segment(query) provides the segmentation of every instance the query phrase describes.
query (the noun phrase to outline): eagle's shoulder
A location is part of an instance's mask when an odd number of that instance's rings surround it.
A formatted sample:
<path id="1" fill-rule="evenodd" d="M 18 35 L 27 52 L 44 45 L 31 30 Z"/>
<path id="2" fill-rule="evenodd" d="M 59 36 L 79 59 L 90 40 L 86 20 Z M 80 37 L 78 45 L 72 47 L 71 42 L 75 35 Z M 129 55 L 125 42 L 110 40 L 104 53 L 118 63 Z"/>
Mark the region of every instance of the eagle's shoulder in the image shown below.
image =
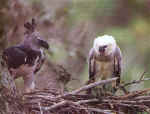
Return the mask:
<path id="1" fill-rule="evenodd" d="M 4 50 L 2 56 L 3 60 L 7 63 L 8 67 L 16 68 L 25 63 L 26 60 L 24 59 L 27 57 L 27 53 L 20 49 L 16 46 L 12 46 Z"/>
<path id="2" fill-rule="evenodd" d="M 20 65 L 25 64 L 33 65 L 35 60 L 36 60 L 37 56 L 38 57 L 40 58 L 41 56 L 41 52 L 37 50 L 34 50 L 25 46 L 21 45 L 17 46 L 12 46 L 8 48 L 6 48 L 3 52 L 2 57 L 3 59 L 7 64 L 9 68 L 18 68 Z"/>

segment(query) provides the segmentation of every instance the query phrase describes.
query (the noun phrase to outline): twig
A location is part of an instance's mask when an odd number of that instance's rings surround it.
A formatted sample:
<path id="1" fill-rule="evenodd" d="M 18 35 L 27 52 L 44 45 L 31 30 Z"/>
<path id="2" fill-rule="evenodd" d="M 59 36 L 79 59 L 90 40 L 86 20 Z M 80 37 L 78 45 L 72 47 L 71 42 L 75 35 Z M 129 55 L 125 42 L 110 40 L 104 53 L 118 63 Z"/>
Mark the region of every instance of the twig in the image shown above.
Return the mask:
<path id="1" fill-rule="evenodd" d="M 150 78 L 144 78 L 146 79 L 138 80 L 134 80 L 132 81 L 119 86 L 119 88 L 125 87 L 130 85 L 135 84 L 141 83 L 141 82 L 150 80 Z"/>
<path id="2" fill-rule="evenodd" d="M 98 102 L 100 100 L 96 99 L 90 99 L 86 100 L 82 100 L 75 102 L 76 104 L 80 105 L 81 104 L 94 102 Z"/>
<path id="3" fill-rule="evenodd" d="M 83 91 L 85 91 L 96 86 L 106 84 L 114 81 L 118 79 L 118 77 L 114 78 L 113 78 L 105 80 L 98 81 L 94 83 L 92 83 L 88 85 L 86 85 L 80 88 L 68 93 L 61 95 L 55 98 L 67 97 L 65 96 L 77 94 Z"/>
<path id="4" fill-rule="evenodd" d="M 145 70 L 140 77 L 140 79 L 135 81 L 135 80 L 131 82 L 123 84 L 124 85 L 118 85 L 120 86 L 116 89 L 121 88 L 119 89 L 123 90 L 124 93 L 127 94 L 129 93 L 126 89 L 125 87 L 130 85 L 139 83 L 145 81 L 150 80 L 150 78 L 146 79 L 143 79 L 146 72 L 146 70 Z"/>
<path id="5" fill-rule="evenodd" d="M 67 105 L 67 104 L 72 105 L 78 106 L 76 105 L 79 105 L 73 102 L 69 101 L 64 100 L 66 101 L 62 101 L 53 105 L 49 107 L 42 107 L 42 109 L 46 111 L 49 110 L 49 111 L 52 110 L 59 108 L 59 107 Z"/>
<path id="6" fill-rule="evenodd" d="M 149 108 L 147 106 L 143 105 L 139 105 L 127 104 L 119 103 L 116 105 L 120 106 L 132 108 L 137 108 L 139 109 L 150 113 Z M 138 109 L 136 109 L 136 110 L 137 110 Z"/>
<path id="7" fill-rule="evenodd" d="M 141 79 L 142 81 L 147 70 L 144 70 L 144 71 L 141 76 L 139 80 L 140 81 Z"/>
<path id="8" fill-rule="evenodd" d="M 113 79 L 102 80 L 88 85 L 82 87 L 78 89 L 71 92 L 71 94 L 77 94 L 81 92 L 82 91 L 84 91 L 94 87 L 100 85 L 106 84 L 114 81 L 118 79 L 119 78 L 111 78 Z"/>
<path id="9" fill-rule="evenodd" d="M 147 93 L 149 90 L 150 92 L 150 88 L 146 89 L 143 89 L 145 90 L 133 92 L 126 95 L 119 97 L 121 98 L 117 97 L 120 99 L 125 99 L 137 96 L 137 95 L 141 95 Z"/>
<path id="10" fill-rule="evenodd" d="M 43 107 L 44 110 L 52 110 L 62 106 L 67 104 L 69 102 L 67 101 L 64 101 L 57 103 L 49 107 Z"/>
<path id="11" fill-rule="evenodd" d="M 140 99 L 145 100 L 146 99 L 150 99 L 150 96 L 139 96 L 135 98 L 135 100 L 139 100 Z"/>
<path id="12" fill-rule="evenodd" d="M 135 105 L 140 105 L 144 103 L 150 103 L 150 100 L 116 100 L 106 99 L 108 100 L 105 99 L 100 102 L 111 103 L 121 103 Z"/>
<path id="13" fill-rule="evenodd" d="M 39 105 L 40 113 L 41 114 L 43 114 L 43 110 L 42 112 L 40 101 L 38 104 Z"/>
<path id="14" fill-rule="evenodd" d="M 110 110 L 103 110 L 99 108 L 84 108 L 86 109 L 93 112 L 96 112 L 104 114 L 112 114 L 114 112 Z"/>

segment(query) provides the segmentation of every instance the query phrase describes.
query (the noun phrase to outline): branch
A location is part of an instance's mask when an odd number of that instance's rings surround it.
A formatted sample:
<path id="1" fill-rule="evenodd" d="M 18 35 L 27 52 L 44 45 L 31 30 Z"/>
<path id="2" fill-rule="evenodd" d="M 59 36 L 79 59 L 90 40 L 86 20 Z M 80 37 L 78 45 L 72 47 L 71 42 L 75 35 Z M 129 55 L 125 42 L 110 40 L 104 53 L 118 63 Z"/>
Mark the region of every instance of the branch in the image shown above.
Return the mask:
<path id="1" fill-rule="evenodd" d="M 139 96 L 134 99 L 136 100 L 141 100 L 139 99 L 145 100 L 146 99 L 150 99 L 150 96 Z"/>
<path id="2" fill-rule="evenodd" d="M 145 94 L 146 93 L 150 91 L 150 88 L 145 89 L 140 91 L 133 92 L 123 96 L 117 97 L 120 99 L 125 99 L 138 96 L 139 95 Z"/>
<path id="3" fill-rule="evenodd" d="M 48 111 L 53 110 L 66 105 L 68 104 L 69 105 L 75 105 L 75 106 L 79 105 L 73 102 L 69 101 L 64 100 L 66 101 L 62 101 L 53 105 L 49 107 L 42 107 L 42 109 L 46 111 L 48 110 L 50 110 Z"/>
<path id="4" fill-rule="evenodd" d="M 67 97 L 65 96 L 77 94 L 83 91 L 85 91 L 89 89 L 99 85 L 103 85 L 114 81 L 118 79 L 118 77 L 114 78 L 113 78 L 105 80 L 101 80 L 94 83 L 89 84 L 82 87 L 71 92 L 61 95 L 60 95 L 57 97 L 55 98 Z"/>
<path id="5" fill-rule="evenodd" d="M 41 103 L 39 101 L 38 106 L 39 104 L 40 114 L 43 114 L 43 110 L 41 108 Z"/>
<path id="6" fill-rule="evenodd" d="M 138 80 L 134 80 L 132 81 L 119 86 L 119 88 L 125 87 L 130 85 L 135 84 L 141 83 L 141 82 L 150 80 L 150 78 L 146 78 L 141 80 L 140 79 Z"/>
<path id="7" fill-rule="evenodd" d="M 150 80 L 150 78 L 146 79 L 144 79 L 144 76 L 146 72 L 146 70 L 143 70 L 145 71 L 141 74 L 140 79 L 135 81 L 135 80 L 131 82 L 126 83 L 122 85 L 118 85 L 120 86 L 116 88 L 118 89 L 118 88 L 122 89 L 125 94 L 128 94 L 129 93 L 126 89 L 125 87 L 129 85 L 140 83 L 140 82 Z"/>
<path id="8" fill-rule="evenodd" d="M 42 109 L 46 110 L 50 110 L 48 111 L 53 110 L 66 105 L 68 104 L 71 105 L 80 106 L 80 104 L 94 102 L 98 101 L 98 99 L 91 99 L 87 100 L 81 100 L 77 102 L 66 101 L 62 101 L 53 105 L 49 107 L 42 107 Z M 111 112 L 113 111 L 109 110 L 104 110 L 95 108 L 91 108 L 79 107 L 82 109 L 96 112 L 107 114 L 113 114 Z"/>
<path id="9" fill-rule="evenodd" d="M 113 78 L 111 79 L 104 80 L 98 81 L 96 82 L 82 87 L 78 89 L 71 92 L 71 94 L 77 94 L 81 92 L 82 91 L 84 91 L 99 85 L 103 85 L 114 81 L 118 79 L 119 78 Z"/>
<path id="10" fill-rule="evenodd" d="M 98 102 L 100 100 L 96 99 L 90 99 L 86 100 L 82 100 L 75 102 L 76 104 L 80 105 L 81 104 L 94 102 Z"/>
<path id="11" fill-rule="evenodd" d="M 139 80 L 143 80 L 145 74 L 147 70 L 144 70 L 144 71 L 141 76 Z"/>
<path id="12" fill-rule="evenodd" d="M 104 110 L 97 108 L 87 108 L 87 110 L 94 112 L 96 112 L 104 114 L 112 114 L 114 113 L 110 110 Z"/>

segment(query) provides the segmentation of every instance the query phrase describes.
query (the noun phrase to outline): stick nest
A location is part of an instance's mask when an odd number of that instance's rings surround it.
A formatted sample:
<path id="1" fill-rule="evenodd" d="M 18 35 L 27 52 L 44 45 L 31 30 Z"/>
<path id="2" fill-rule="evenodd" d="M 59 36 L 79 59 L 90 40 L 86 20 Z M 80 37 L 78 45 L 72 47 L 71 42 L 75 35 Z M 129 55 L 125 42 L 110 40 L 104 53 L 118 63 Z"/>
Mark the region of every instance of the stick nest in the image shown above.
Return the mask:
<path id="1" fill-rule="evenodd" d="M 22 111 L 22 114 L 115 114 L 113 113 L 125 114 L 129 113 L 130 114 L 135 114 L 138 112 L 145 112 L 150 113 L 150 88 L 142 90 L 129 92 L 126 92 L 122 95 L 113 95 L 109 93 L 108 92 L 105 96 L 97 97 L 90 95 L 81 93 L 83 92 L 98 85 L 101 86 L 101 85 L 109 83 L 114 81 L 118 78 L 113 78 L 111 79 L 105 80 L 97 82 L 87 85 L 84 86 L 71 92 L 68 92 L 64 94 L 60 95 L 60 94 L 55 92 L 55 89 L 54 91 L 50 90 L 37 90 L 31 93 L 25 94 L 23 96 L 19 97 L 15 97 L 4 96 L 0 96 L 0 100 L 3 97 L 5 97 L 2 99 L 7 99 L 8 103 L 10 102 L 20 110 Z M 122 88 L 128 85 L 132 85 L 133 84 L 142 82 L 140 81 L 150 80 L 148 79 L 143 79 L 136 81 L 135 81 L 121 85 L 119 88 Z M 19 113 L 15 113 L 13 114 L 17 114 Z"/>

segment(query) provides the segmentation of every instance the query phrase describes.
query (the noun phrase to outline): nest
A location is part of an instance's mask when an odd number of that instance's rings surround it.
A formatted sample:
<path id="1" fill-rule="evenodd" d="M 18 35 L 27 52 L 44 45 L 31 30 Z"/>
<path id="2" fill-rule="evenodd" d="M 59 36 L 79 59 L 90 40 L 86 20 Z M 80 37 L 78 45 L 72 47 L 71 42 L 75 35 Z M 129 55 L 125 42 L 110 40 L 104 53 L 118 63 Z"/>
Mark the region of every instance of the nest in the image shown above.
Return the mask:
<path id="1" fill-rule="evenodd" d="M 56 90 L 47 90 L 49 89 L 41 90 L 36 90 L 33 92 L 26 94 L 21 95 L 17 93 L 13 80 L 8 78 L 6 80 L 6 77 L 12 77 L 4 71 L 3 77 L 3 81 L 1 78 L 1 82 L 3 86 L 1 87 L 0 92 L 0 114 L 115 114 L 127 114 L 127 113 L 131 114 L 135 114 L 141 112 L 141 113 L 145 112 L 150 113 L 150 88 L 142 90 L 130 92 L 126 90 L 126 87 L 130 85 L 137 84 L 144 81 L 149 80 L 150 80 L 149 78 L 145 79 L 143 78 L 144 76 L 144 72 L 142 75 L 139 80 L 136 80 L 128 83 L 122 84 L 117 88 L 123 91 L 123 95 L 116 95 L 109 93 L 107 93 L 103 96 L 98 97 L 88 94 L 86 94 L 86 91 L 97 86 L 101 86 L 105 84 L 112 83 L 112 82 L 117 80 L 117 78 L 114 78 L 100 81 L 86 85 L 71 92 L 69 92 L 62 94 L 57 93 Z"/>
<path id="2" fill-rule="evenodd" d="M 115 114 L 113 113 L 125 114 L 129 113 L 130 114 L 135 114 L 141 112 L 145 112 L 150 113 L 150 88 L 142 90 L 129 92 L 125 91 L 123 95 L 113 95 L 109 93 L 108 95 L 108 92 L 105 96 L 99 97 L 91 96 L 93 95 L 83 94 L 82 92 L 94 87 L 98 85 L 101 86 L 101 85 L 109 83 L 114 81 L 118 78 L 113 78 L 111 79 L 105 80 L 97 82 L 87 85 L 84 86 L 71 92 L 66 93 L 61 95 L 60 94 L 55 92 L 55 90 L 50 90 L 46 89 L 41 91 L 37 90 L 31 93 L 25 94 L 24 95 L 19 97 L 6 96 L 0 95 L 0 99 L 7 99 L 8 104 L 11 103 L 10 105 L 14 107 L 15 111 L 10 111 L 14 114 L 20 114 L 16 112 L 18 111 L 19 109 L 22 114 Z M 134 81 L 122 85 L 118 88 L 124 88 L 129 85 L 142 82 L 143 81 L 148 80 L 150 79 L 139 79 L 141 80 Z"/>
<path id="3" fill-rule="evenodd" d="M 43 114 L 89 114 L 106 114 L 121 113 L 119 112 L 126 113 L 133 113 L 135 114 L 137 112 L 146 112 L 150 113 L 150 95 L 143 96 L 145 95 L 142 94 L 146 94 L 150 89 L 145 89 L 147 90 L 138 91 L 130 93 L 126 95 L 120 96 L 116 96 L 108 95 L 100 99 L 94 97 L 86 94 L 82 95 L 78 94 L 66 94 L 61 96 L 51 92 L 47 90 L 43 91 L 36 91 L 36 92 L 25 95 L 25 98 L 24 107 L 29 110 L 38 114 L 38 113 Z"/>

